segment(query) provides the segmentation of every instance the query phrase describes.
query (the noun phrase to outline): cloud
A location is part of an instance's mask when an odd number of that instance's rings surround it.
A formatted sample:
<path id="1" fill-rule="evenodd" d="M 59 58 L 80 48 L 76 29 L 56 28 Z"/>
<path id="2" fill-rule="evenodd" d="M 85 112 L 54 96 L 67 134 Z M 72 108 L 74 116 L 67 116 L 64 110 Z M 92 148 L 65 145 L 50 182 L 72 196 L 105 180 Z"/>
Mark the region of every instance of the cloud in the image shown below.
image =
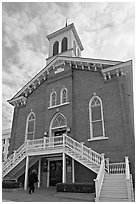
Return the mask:
<path id="1" fill-rule="evenodd" d="M 82 54 L 83 57 L 122 60 L 126 60 L 134 58 L 134 17 L 135 13 L 134 8 L 134 3 L 124 2 L 118 2 L 112 3 L 105 2 L 101 3 L 97 2 L 42 2 L 17 2 L 11 2 L 9 3 L 3 3 L 2 16 L 2 30 L 3 56 L 2 54 L 3 62 L 2 74 L 3 76 L 3 120 L 3 127 L 6 127 L 12 123 L 6 118 L 12 118 L 13 107 L 6 102 L 6 101 L 12 97 L 36 74 L 45 66 L 45 60 L 48 55 L 48 41 L 46 38 L 47 35 L 65 26 L 66 17 L 69 17 L 68 24 L 73 22 L 84 47 Z"/>

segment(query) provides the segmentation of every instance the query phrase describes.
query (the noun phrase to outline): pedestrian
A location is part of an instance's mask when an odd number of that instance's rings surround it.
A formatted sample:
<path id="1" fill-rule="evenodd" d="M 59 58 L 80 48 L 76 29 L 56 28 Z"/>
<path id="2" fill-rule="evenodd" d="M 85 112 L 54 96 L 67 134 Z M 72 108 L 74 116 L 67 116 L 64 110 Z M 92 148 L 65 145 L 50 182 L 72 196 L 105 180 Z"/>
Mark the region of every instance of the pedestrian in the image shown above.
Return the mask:
<path id="1" fill-rule="evenodd" d="M 29 193 L 30 195 L 33 191 L 34 193 L 35 187 L 35 183 L 39 182 L 38 181 L 38 179 L 37 175 L 36 170 L 32 170 L 32 171 L 29 176 L 28 181 Z"/>

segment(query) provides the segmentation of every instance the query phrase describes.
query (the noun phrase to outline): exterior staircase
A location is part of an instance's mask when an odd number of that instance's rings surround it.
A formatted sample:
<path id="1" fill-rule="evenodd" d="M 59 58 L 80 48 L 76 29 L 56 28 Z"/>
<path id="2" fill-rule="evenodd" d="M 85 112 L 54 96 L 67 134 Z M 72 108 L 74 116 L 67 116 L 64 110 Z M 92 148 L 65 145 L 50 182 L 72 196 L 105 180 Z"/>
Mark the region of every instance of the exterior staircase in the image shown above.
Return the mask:
<path id="1" fill-rule="evenodd" d="M 25 157 L 27 162 L 27 155 L 31 158 L 29 162 L 29 167 L 30 167 L 37 162 L 41 155 L 46 155 L 64 153 L 66 154 L 86 167 L 97 174 L 97 178 L 95 179 L 96 195 L 96 201 L 131 201 L 133 200 L 132 179 L 130 175 L 128 158 L 125 156 L 125 163 L 115 163 L 110 164 L 108 159 L 104 159 L 104 154 L 100 154 L 87 147 L 82 143 L 80 143 L 75 140 L 64 134 L 64 135 L 56 137 L 45 137 L 41 139 L 29 140 L 25 142 L 16 150 L 14 152 L 3 164 L 2 175 L 3 179 L 13 179 L 13 178 L 17 179 L 25 172 L 25 168 L 26 164 Z"/>
<path id="2" fill-rule="evenodd" d="M 128 194 L 127 189 L 126 178 L 125 174 L 109 174 L 105 173 L 104 179 L 103 183 L 102 188 L 99 199 L 100 202 L 128 202 Z"/>

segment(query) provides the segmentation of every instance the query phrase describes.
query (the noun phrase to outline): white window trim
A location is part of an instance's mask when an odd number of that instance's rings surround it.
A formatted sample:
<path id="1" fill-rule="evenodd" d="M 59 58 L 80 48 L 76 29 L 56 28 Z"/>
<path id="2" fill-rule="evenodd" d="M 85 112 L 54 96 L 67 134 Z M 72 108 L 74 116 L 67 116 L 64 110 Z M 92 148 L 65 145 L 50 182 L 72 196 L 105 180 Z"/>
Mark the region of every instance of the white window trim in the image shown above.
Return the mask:
<path id="1" fill-rule="evenodd" d="M 93 141 L 102 140 L 107 140 L 109 138 L 107 137 L 101 136 L 99 137 L 95 137 L 88 139 L 89 142 Z"/>
<path id="2" fill-rule="evenodd" d="M 34 112 L 31 111 L 28 116 L 26 121 L 26 125 L 25 138 L 25 142 L 27 140 L 28 132 L 29 116 L 30 117 L 32 113 L 34 116 L 34 131 L 29 134 L 32 134 L 33 132 L 33 141 L 35 137 L 35 127 L 36 121 L 36 117 L 34 113 Z"/>
<path id="3" fill-rule="evenodd" d="M 102 101 L 100 97 L 96 95 L 95 95 L 90 99 L 89 106 L 89 117 L 90 121 L 89 119 L 90 127 L 90 139 L 88 139 L 88 141 L 92 141 L 96 140 L 107 139 L 107 137 L 105 137 L 104 121 L 103 109 L 102 102 Z M 100 101 L 100 105 L 95 105 L 95 107 L 100 106 L 101 106 L 101 120 L 92 121 L 92 115 L 91 110 L 94 105 L 92 106 L 91 104 L 94 99 L 95 98 L 96 98 Z M 102 136 L 94 137 L 93 134 L 93 127 L 92 123 L 95 122 L 100 122 L 98 121 L 102 121 L 102 127 L 103 135 Z"/>
<path id="4" fill-rule="evenodd" d="M 48 111 L 50 109 L 56 108 L 70 104 L 70 102 L 67 102 L 65 103 L 53 106 L 48 107 Z"/>
<path id="5" fill-rule="evenodd" d="M 50 95 L 50 107 L 55 107 L 53 106 L 52 105 L 52 96 L 54 92 L 55 94 L 55 105 L 56 107 L 57 99 L 57 95 L 56 91 L 52 91 L 52 93 Z"/>
<path id="6" fill-rule="evenodd" d="M 62 88 L 60 95 L 60 104 L 64 104 L 67 103 L 68 99 L 68 90 L 66 88 Z M 63 103 L 63 93 L 64 89 L 66 92 L 66 101 L 67 102 Z"/>
<path id="7" fill-rule="evenodd" d="M 56 128 L 58 127 L 54 128 L 52 126 L 55 120 L 58 116 L 59 115 L 60 115 L 65 119 L 66 125 L 62 127 L 66 127 L 67 129 L 67 121 L 65 116 L 60 112 L 56 114 L 55 114 L 52 119 L 50 123 L 49 132 L 49 137 L 52 137 L 52 130 L 58 129 Z M 59 129 L 61 127 L 60 125 Z"/>

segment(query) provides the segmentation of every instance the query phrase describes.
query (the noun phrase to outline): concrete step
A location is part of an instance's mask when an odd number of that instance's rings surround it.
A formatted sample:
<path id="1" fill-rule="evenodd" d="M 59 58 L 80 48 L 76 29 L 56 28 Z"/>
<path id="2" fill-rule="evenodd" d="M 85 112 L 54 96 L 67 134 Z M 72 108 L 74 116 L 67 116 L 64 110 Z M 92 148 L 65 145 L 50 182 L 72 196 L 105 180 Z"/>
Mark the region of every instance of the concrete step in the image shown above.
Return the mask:
<path id="1" fill-rule="evenodd" d="M 120 198 L 101 198 L 100 197 L 99 202 L 128 202 L 128 199 Z"/>
<path id="2" fill-rule="evenodd" d="M 106 194 L 100 194 L 100 198 L 106 197 L 109 198 L 123 198 L 128 199 L 128 195 L 122 194 L 111 194 L 106 192 Z"/>

